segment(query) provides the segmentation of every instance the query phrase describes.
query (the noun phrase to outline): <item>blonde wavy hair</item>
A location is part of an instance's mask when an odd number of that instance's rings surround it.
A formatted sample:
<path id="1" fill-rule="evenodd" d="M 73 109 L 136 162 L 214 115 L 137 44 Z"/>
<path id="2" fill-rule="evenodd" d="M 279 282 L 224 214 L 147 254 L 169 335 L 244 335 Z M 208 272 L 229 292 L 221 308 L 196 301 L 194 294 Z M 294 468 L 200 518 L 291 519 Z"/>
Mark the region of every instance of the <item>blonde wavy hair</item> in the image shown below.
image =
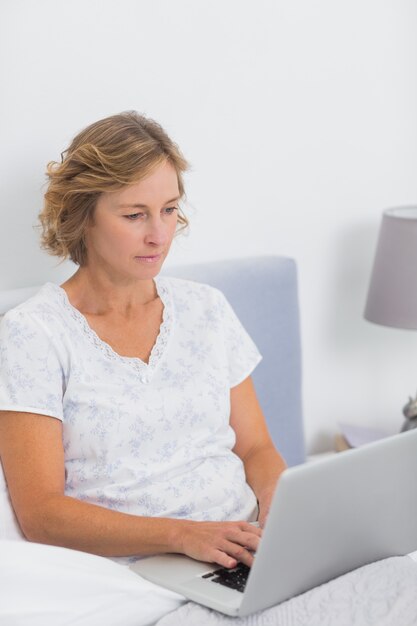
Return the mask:
<path id="1" fill-rule="evenodd" d="M 80 266 L 85 265 L 87 258 L 87 251 L 85 243 L 85 233 L 93 215 L 97 200 L 101 193 L 118 190 L 123 187 L 137 182 L 144 178 L 157 166 L 168 160 L 174 167 L 177 173 L 179 191 L 182 199 L 185 195 L 182 173 L 189 169 L 189 165 L 177 146 L 158 123 L 134 111 L 127 111 L 95 122 L 79 133 L 73 140 L 71 144 L 61 155 L 61 163 L 51 161 L 47 167 L 48 186 L 44 198 L 44 205 L 39 217 L 42 229 L 41 246 L 51 254 L 65 259 L 69 258 Z M 188 220 L 180 209 L 178 215 L 178 232 L 188 226 Z"/>

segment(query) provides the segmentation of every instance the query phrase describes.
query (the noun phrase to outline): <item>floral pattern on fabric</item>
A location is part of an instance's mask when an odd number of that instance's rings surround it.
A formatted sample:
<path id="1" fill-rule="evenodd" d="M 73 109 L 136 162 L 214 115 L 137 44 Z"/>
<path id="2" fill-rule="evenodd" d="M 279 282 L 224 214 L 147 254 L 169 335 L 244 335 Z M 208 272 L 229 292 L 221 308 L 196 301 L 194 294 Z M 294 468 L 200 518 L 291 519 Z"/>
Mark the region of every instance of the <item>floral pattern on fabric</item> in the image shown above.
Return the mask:
<path id="1" fill-rule="evenodd" d="M 246 482 L 243 463 L 232 451 L 236 436 L 229 424 L 230 410 L 230 389 L 248 376 L 262 358 L 221 291 L 209 286 L 176 278 L 156 277 L 155 284 L 164 306 L 163 322 L 148 364 L 137 358 L 119 356 L 89 328 L 86 318 L 71 305 L 63 289 L 51 283 L 46 283 L 35 296 L 7 313 L 0 324 L 0 410 L 24 411 L 54 417 L 62 421 L 66 479 L 65 494 L 81 500 L 131 514 L 209 520 L 249 519 L 256 507 L 256 498 Z"/>

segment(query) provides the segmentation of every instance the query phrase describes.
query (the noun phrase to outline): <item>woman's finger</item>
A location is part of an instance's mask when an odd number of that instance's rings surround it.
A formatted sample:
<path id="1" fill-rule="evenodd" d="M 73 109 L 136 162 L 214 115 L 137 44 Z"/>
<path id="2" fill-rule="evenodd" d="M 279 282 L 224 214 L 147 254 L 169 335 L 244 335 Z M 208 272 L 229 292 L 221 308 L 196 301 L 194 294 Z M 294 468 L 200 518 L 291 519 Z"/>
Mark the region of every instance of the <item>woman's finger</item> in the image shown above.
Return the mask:
<path id="1" fill-rule="evenodd" d="M 212 558 L 209 560 L 219 565 L 226 568 L 233 568 L 237 566 L 238 561 L 225 552 L 219 549 L 213 551 Z"/>
<path id="2" fill-rule="evenodd" d="M 254 535 L 252 532 L 248 532 L 235 530 L 231 532 L 227 535 L 227 539 L 244 547 L 252 551 L 256 552 L 259 546 L 260 538 L 258 535 Z"/>
<path id="3" fill-rule="evenodd" d="M 251 524 L 246 522 L 242 522 L 237 526 L 243 531 L 248 532 L 257 536 L 260 537 L 262 536 L 262 528 L 257 525 Z"/>
<path id="4" fill-rule="evenodd" d="M 251 568 L 254 558 L 250 551 L 243 546 L 230 541 L 226 541 L 221 547 L 226 553 L 237 561 L 243 563 Z"/>

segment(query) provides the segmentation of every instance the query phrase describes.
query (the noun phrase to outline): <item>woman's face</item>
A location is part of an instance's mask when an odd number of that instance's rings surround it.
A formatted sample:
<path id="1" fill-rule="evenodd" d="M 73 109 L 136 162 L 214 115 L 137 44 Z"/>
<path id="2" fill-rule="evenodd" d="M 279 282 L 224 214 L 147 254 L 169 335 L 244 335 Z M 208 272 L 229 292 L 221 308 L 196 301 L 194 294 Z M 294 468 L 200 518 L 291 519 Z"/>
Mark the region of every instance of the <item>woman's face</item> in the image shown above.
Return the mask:
<path id="1" fill-rule="evenodd" d="M 115 192 L 105 192 L 98 198 L 91 225 L 86 232 L 87 260 L 87 268 L 105 271 L 110 278 L 119 282 L 130 282 L 137 279 L 150 279 L 158 274 L 170 248 L 176 230 L 178 202 L 180 197 L 176 170 L 168 161 L 155 168 L 151 174 L 137 183 L 125 187 Z"/>

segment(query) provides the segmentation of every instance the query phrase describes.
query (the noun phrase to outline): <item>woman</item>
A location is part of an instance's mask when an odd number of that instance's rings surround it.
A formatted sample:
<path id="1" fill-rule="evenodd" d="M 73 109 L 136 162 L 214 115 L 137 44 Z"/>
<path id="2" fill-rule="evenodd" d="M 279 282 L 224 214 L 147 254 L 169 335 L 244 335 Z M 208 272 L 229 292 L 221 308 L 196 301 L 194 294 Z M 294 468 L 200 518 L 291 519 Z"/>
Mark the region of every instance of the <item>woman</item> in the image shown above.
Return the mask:
<path id="1" fill-rule="evenodd" d="M 262 531 L 248 522 L 257 518 L 263 527 L 277 479 L 286 465 L 270 440 L 250 376 L 261 356 L 219 290 L 189 281 L 158 276 L 176 233 L 188 224 L 179 206 L 184 194 L 182 175 L 188 166 L 182 154 L 158 124 L 132 111 L 100 120 L 78 134 L 59 163 L 48 165 L 49 183 L 41 216 L 44 248 L 56 256 L 72 259 L 79 267 L 73 276 L 60 287 L 48 282 L 34 297 L 7 314 L 1 324 L 0 405 L 0 454 L 16 515 L 27 540 L 114 558 L 122 564 L 158 552 L 176 552 L 231 568 L 241 561 L 250 566 Z"/>

